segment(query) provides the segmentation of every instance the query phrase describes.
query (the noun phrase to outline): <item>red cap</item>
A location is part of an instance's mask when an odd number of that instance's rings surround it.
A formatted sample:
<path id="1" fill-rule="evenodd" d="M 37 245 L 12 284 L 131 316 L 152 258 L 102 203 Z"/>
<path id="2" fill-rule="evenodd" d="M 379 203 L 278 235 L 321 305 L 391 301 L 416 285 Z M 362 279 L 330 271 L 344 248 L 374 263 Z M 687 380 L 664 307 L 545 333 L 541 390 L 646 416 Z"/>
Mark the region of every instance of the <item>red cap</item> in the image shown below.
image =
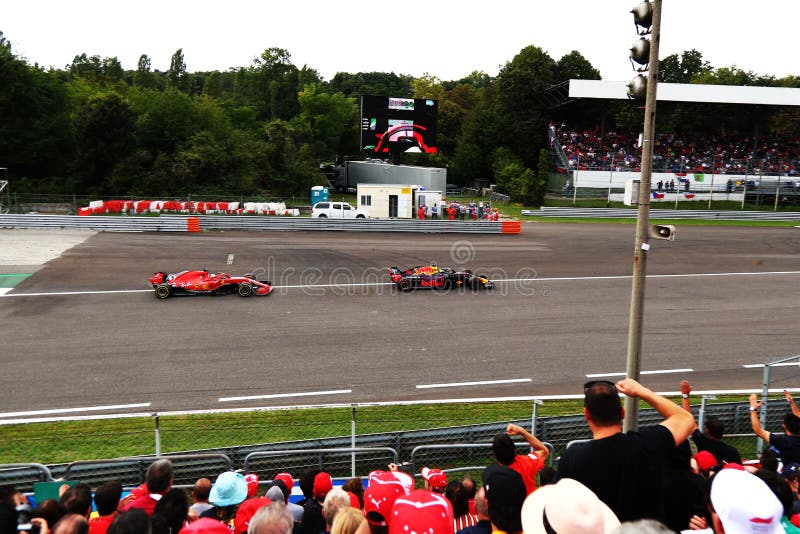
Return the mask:
<path id="1" fill-rule="evenodd" d="M 332 488 L 332 479 L 330 474 L 326 472 L 321 472 L 316 475 L 314 479 L 313 490 L 313 495 L 316 497 L 325 497 Z"/>
<path id="2" fill-rule="evenodd" d="M 281 472 L 276 475 L 273 480 L 277 481 L 278 480 L 282 481 L 290 493 L 294 483 L 294 481 L 291 475 L 287 472 Z"/>
<path id="3" fill-rule="evenodd" d="M 369 484 L 365 491 L 364 498 L 364 512 L 367 519 L 371 524 L 378 526 L 385 526 L 389 524 L 391 510 L 397 498 L 406 494 L 401 482 L 393 476 L 392 472 L 386 472 L 378 471 L 370 473 Z"/>
<path id="4" fill-rule="evenodd" d="M 248 530 L 250 521 L 256 512 L 262 507 L 270 504 L 271 500 L 265 497 L 257 497 L 248 499 L 241 503 L 238 508 L 234 521 L 234 534 L 245 534 Z"/>
<path id="5" fill-rule="evenodd" d="M 231 534 L 230 530 L 226 525 L 219 521 L 211 518 L 200 518 L 181 529 L 179 534 Z"/>
<path id="6" fill-rule="evenodd" d="M 259 477 L 255 474 L 251 473 L 244 476 L 247 486 L 247 497 L 254 497 L 257 495 L 259 483 Z"/>
<path id="7" fill-rule="evenodd" d="M 392 509 L 389 525 L 389 534 L 427 533 L 434 534 L 453 534 L 454 530 L 453 511 L 452 507 L 448 500 L 441 495 L 422 490 L 414 490 L 408 495 L 397 498 Z"/>
<path id="8" fill-rule="evenodd" d="M 698 467 L 701 471 L 708 472 L 712 468 L 720 464 L 711 452 L 703 450 L 705 451 L 700 451 L 694 455 L 694 459 L 697 461 Z"/>
<path id="9" fill-rule="evenodd" d="M 361 509 L 361 505 L 359 500 L 357 496 L 353 492 L 347 491 L 346 493 L 348 494 L 350 501 L 350 506 L 353 508 L 357 509 Z"/>
<path id="10" fill-rule="evenodd" d="M 444 472 L 439 469 L 431 469 L 427 467 L 423 467 L 421 471 L 422 476 L 430 485 L 434 489 L 443 492 L 447 485 L 447 478 Z"/>

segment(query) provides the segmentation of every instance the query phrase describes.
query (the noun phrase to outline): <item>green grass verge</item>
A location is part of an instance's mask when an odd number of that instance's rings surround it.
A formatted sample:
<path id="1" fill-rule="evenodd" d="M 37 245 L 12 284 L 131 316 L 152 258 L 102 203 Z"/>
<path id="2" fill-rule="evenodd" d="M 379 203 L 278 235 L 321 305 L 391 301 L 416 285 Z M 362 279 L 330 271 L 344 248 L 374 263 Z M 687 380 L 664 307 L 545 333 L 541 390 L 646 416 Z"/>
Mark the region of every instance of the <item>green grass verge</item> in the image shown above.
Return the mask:
<path id="1" fill-rule="evenodd" d="M 162 453 L 342 436 L 350 435 L 352 408 L 343 408 L 270 411 L 239 413 L 168 416 L 159 417 Z M 155 449 L 155 419 L 148 417 L 139 418 L 23 424 L 0 427 L 0 463 L 20 463 L 33 462 L 45 464 L 152 454 Z M 357 407 L 356 412 L 356 433 L 361 435 L 385 432 L 392 432 L 531 419 L 532 402 L 481 403 L 379 407 Z M 582 414 L 582 400 L 547 400 L 539 409 L 539 417 Z M 720 397 L 715 402 L 738 402 L 747 400 L 745 396 Z"/>

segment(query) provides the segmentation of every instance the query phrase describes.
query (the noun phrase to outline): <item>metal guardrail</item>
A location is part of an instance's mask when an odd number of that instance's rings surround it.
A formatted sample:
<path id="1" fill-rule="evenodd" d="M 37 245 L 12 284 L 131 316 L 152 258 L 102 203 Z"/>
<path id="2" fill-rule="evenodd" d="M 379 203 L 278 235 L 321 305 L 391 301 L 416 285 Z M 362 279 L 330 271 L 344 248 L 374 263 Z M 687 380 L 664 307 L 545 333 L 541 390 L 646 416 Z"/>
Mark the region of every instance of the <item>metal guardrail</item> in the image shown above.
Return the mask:
<path id="1" fill-rule="evenodd" d="M 330 448 L 293 449 L 289 450 L 263 451 L 253 452 L 247 455 L 244 460 L 244 472 L 254 471 L 253 460 L 279 457 L 283 459 L 282 463 L 271 469 L 275 471 L 283 471 L 287 456 L 302 455 L 316 455 L 316 463 L 319 469 L 324 469 L 330 472 L 337 472 L 344 468 L 345 463 L 349 468 L 351 477 L 356 477 L 356 454 L 368 454 L 373 456 L 366 461 L 375 461 L 375 454 L 382 454 L 379 466 L 384 467 L 390 462 L 383 461 L 387 455 L 391 456 L 391 463 L 400 464 L 400 457 L 395 449 L 388 447 L 336 447 Z M 323 462 L 323 457 L 332 455 L 337 456 L 350 455 L 348 459 L 337 463 Z M 371 471 L 375 466 L 370 467 L 364 471 Z M 259 470 L 266 470 L 262 465 Z"/>
<path id="2" fill-rule="evenodd" d="M 481 464 L 485 466 L 491 463 L 492 451 L 492 443 L 455 443 L 453 444 L 427 445 L 416 446 L 411 452 L 411 459 L 410 461 L 413 474 L 419 472 L 422 467 L 419 457 L 422 453 L 430 451 L 452 450 L 469 451 L 465 460 L 462 456 L 462 460 L 468 462 L 476 456 L 472 454 L 472 450 L 480 450 L 484 452 L 477 454 L 479 460 L 489 460 Z M 548 456 L 548 464 L 553 466 L 553 458 L 555 450 L 553 445 L 547 441 L 542 444 L 549 449 L 550 454 Z M 515 443 L 517 448 L 523 448 L 529 450 L 531 446 L 527 443 Z"/>
<path id="3" fill-rule="evenodd" d="M 424 233 L 458 233 L 481 234 L 518 233 L 520 231 L 509 231 L 508 221 L 465 221 L 398 219 L 371 219 L 345 220 L 257 216 L 163 216 L 155 217 L 42 215 L 30 214 L 20 215 L 6 214 L 0 216 L 0 228 L 81 229 L 99 231 L 134 232 L 151 231 L 186 232 L 191 219 L 199 221 L 199 229 L 204 230 L 295 231 L 399 232 Z"/>
<path id="4" fill-rule="evenodd" d="M 650 219 L 682 219 L 715 220 L 772 221 L 795 221 L 800 222 L 800 212 L 737 211 L 650 209 Z M 611 208 L 582 208 L 560 207 L 543 207 L 539 210 L 522 210 L 522 216 L 533 216 L 559 218 L 637 218 L 637 209 Z"/>
<path id="5" fill-rule="evenodd" d="M 146 456 L 99 460 L 76 461 L 67 465 L 62 476 L 67 480 L 77 477 L 83 480 L 89 478 L 96 484 L 111 480 L 118 480 L 127 485 L 134 485 L 143 482 L 148 466 L 157 459 L 168 459 L 174 464 L 176 471 L 180 471 L 180 476 L 176 475 L 176 483 L 193 483 L 208 472 L 210 464 L 220 465 L 224 469 L 217 469 L 218 472 L 233 469 L 233 462 L 227 455 L 219 453 L 201 454 L 173 454 L 161 456 Z"/>
<path id="6" fill-rule="evenodd" d="M 55 480 L 49 468 L 39 463 L 19 463 L 17 464 L 4 464 L 0 465 L 0 485 L 11 484 L 17 484 L 24 482 L 30 484 L 32 481 L 43 482 Z"/>

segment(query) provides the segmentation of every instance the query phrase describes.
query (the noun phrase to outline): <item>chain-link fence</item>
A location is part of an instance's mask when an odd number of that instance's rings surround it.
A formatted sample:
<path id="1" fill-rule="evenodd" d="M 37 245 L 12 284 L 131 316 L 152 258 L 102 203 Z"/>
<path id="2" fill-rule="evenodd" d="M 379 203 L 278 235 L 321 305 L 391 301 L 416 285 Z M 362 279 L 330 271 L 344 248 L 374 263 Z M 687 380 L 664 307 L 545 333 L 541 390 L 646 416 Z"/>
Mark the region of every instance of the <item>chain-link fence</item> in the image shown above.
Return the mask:
<path id="1" fill-rule="evenodd" d="M 112 478 L 131 486 L 142 482 L 148 464 L 156 454 L 173 455 L 177 483 L 190 484 L 202 475 L 212 478 L 226 469 L 242 469 L 270 477 L 281 471 L 299 473 L 311 467 L 327 470 L 337 477 L 366 476 L 371 470 L 385 468 L 389 462 L 401 464 L 408 472 L 418 473 L 424 465 L 478 478 L 483 467 L 493 461 L 490 445 L 495 434 L 512 422 L 530 430 L 552 450 L 551 462 L 555 463 L 569 442 L 592 437 L 576 401 L 552 400 L 459 404 L 424 404 L 381 406 L 350 406 L 313 409 L 191 414 L 92 420 L 43 422 L 0 426 L 1 455 L 0 482 L 13 482 L 23 489 L 47 477 L 39 466 L 45 463 L 52 477 L 77 478 L 94 486 Z M 756 458 L 760 449 L 751 429 L 747 401 L 713 403 L 710 396 L 693 408 L 697 420 L 713 415 L 726 426 L 726 441 L 737 447 L 745 458 Z M 789 407 L 785 399 L 772 400 L 764 412 L 766 429 L 780 432 L 780 419 Z M 662 418 L 652 410 L 641 410 L 639 425 L 657 424 Z M 780 383 L 797 378 L 797 365 L 792 369 L 783 368 L 772 377 Z M 548 411 L 563 413 L 571 403 L 573 415 L 548 415 Z M 8 465 L 22 462 L 36 462 L 22 466 Z"/>

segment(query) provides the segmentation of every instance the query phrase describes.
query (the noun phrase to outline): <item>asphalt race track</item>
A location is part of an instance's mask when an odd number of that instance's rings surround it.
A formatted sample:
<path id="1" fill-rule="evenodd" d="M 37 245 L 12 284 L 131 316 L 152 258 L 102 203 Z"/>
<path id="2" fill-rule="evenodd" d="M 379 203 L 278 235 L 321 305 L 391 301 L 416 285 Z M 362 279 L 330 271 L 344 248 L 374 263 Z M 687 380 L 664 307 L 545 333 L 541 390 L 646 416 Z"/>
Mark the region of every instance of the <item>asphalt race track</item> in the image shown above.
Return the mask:
<path id="1" fill-rule="evenodd" d="M 46 264 L 0 300 L 2 417 L 68 413 L 72 408 L 126 405 L 112 411 L 156 411 L 434 399 L 580 394 L 587 375 L 624 374 L 629 316 L 634 225 L 525 223 L 522 235 L 439 235 L 312 232 L 247 233 L 239 232 L 118 234 L 100 232 Z M 650 241 L 642 368 L 644 383 L 659 391 L 676 391 L 681 378 L 689 378 L 696 390 L 760 389 L 763 369 L 749 366 L 800 353 L 800 228 L 749 228 L 680 226 L 674 242 Z M 146 281 L 153 272 L 203 268 L 237 274 L 252 272 L 271 280 L 277 287 L 269 297 L 179 297 L 158 301 Z M 431 261 L 488 274 L 497 282 L 495 291 L 429 291 L 398 293 L 388 282 L 385 266 L 406 267 Z M 774 375 L 773 387 L 800 387 L 800 370 L 795 365 Z"/>

